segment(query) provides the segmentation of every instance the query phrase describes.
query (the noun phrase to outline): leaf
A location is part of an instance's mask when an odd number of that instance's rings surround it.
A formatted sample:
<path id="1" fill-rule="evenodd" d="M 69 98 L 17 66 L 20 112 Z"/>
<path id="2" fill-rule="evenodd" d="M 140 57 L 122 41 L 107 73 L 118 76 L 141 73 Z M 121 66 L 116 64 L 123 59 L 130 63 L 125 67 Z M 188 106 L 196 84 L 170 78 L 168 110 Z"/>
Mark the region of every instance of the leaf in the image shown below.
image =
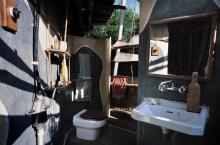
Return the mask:
<path id="1" fill-rule="evenodd" d="M 103 25 L 98 25 L 94 26 L 94 33 L 89 35 L 88 37 L 93 38 L 99 39 L 103 38 L 107 38 L 111 37 L 113 42 L 116 42 L 118 38 L 119 25 L 120 21 L 120 10 L 115 10 L 112 14 L 108 21 Z M 123 37 L 128 38 L 126 37 L 130 37 L 133 35 L 138 33 L 139 17 L 140 16 L 131 9 L 127 9 L 125 15 L 124 24 Z"/>

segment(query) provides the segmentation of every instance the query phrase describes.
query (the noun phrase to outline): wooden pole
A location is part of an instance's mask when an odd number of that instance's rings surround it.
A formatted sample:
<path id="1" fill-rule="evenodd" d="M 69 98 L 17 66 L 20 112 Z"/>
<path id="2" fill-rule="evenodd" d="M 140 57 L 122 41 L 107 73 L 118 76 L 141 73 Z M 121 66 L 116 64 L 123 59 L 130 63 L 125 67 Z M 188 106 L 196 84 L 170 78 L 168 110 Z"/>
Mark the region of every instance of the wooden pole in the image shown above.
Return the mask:
<path id="1" fill-rule="evenodd" d="M 119 29 L 118 40 L 121 40 L 122 38 L 124 24 L 125 10 L 121 10 L 120 13 L 120 24 Z M 119 64 L 120 63 L 116 62 L 115 61 L 114 68 L 113 76 L 117 75 L 118 70 L 118 66 Z M 121 4 L 122 6 L 126 6 L 126 0 L 121 0 Z M 117 49 L 116 54 L 120 52 L 120 49 Z"/>
<path id="2" fill-rule="evenodd" d="M 66 1 L 66 12 L 65 25 L 64 37 L 64 41 L 67 42 L 67 36 L 68 22 L 68 5 Z"/>
<path id="3" fill-rule="evenodd" d="M 52 69 L 51 58 L 51 54 L 52 53 L 48 52 L 49 58 L 48 57 L 49 61 L 49 75 L 50 73 L 49 80 L 49 87 L 52 87 L 51 84 L 52 77 L 51 79 L 52 73 Z"/>
<path id="4" fill-rule="evenodd" d="M 61 71 L 61 79 L 62 77 L 61 81 L 63 81 L 65 85 L 66 85 L 66 84 L 68 80 L 68 72 L 66 62 L 65 52 L 63 55 L 63 60 L 62 64 L 61 68 L 62 66 Z M 68 22 L 68 1 L 66 1 L 66 13 L 65 24 L 64 28 L 65 26 L 64 35 L 64 41 L 67 42 L 67 36 Z"/>
<path id="5" fill-rule="evenodd" d="M 68 81 L 70 81 L 70 56 L 68 60 L 69 60 L 69 62 L 68 65 L 69 63 L 68 70 Z"/>

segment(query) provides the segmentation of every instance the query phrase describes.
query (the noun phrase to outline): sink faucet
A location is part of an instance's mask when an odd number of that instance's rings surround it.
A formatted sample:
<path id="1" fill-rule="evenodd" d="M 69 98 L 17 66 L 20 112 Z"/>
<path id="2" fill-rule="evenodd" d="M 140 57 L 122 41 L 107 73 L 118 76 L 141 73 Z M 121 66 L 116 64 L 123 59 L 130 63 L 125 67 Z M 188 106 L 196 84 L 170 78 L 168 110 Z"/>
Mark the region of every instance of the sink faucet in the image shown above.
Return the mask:
<path id="1" fill-rule="evenodd" d="M 185 93 L 186 89 L 186 86 L 182 86 L 178 87 L 175 86 L 172 80 L 167 81 L 161 82 L 158 89 L 162 92 L 169 90 L 172 91 L 176 91 L 180 93 L 181 94 Z"/>

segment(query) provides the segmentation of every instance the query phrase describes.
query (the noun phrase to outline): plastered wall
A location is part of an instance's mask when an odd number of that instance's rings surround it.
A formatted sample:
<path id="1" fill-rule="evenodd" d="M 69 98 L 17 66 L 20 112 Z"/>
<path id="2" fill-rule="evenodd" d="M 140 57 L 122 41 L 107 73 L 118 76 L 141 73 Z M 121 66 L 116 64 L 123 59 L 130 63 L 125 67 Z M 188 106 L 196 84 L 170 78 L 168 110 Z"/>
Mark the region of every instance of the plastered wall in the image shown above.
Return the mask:
<path id="1" fill-rule="evenodd" d="M 70 53 L 73 54 L 75 54 L 79 49 L 83 47 L 87 47 L 89 48 L 98 55 L 101 59 L 103 64 L 103 68 L 100 80 L 100 91 L 103 107 L 107 113 L 109 108 L 109 103 L 110 81 L 110 65 L 111 47 L 111 39 L 102 39 L 98 40 L 85 38 L 84 37 L 68 36 L 68 48 L 70 49 Z M 70 66 L 73 67 L 75 66 Z"/>
<path id="2" fill-rule="evenodd" d="M 7 144 L 20 145 L 35 145 L 35 133 L 31 125 L 31 117 L 29 114 L 33 103 L 34 95 L 34 87 L 33 68 L 32 64 L 33 58 L 33 17 L 32 12 L 33 8 L 30 3 L 26 0 L 13 0 L 17 4 L 17 8 L 21 11 L 21 15 L 18 21 L 18 32 L 14 34 L 7 31 L 0 26 L 0 101 L 3 105 L 0 105 L 0 110 L 2 110 L 4 105 L 5 114 L 0 111 L 0 123 L 5 129 L 1 128 L 0 135 L 0 144 L 3 145 Z M 44 51 L 47 44 L 45 40 L 46 30 L 46 23 L 41 20 L 40 21 L 39 44 L 38 56 L 39 62 L 39 73 L 42 80 L 46 85 L 48 81 L 48 60 Z M 52 125 L 50 117 L 45 128 L 44 143 L 47 144 L 51 142 L 53 133 L 50 129 Z M 59 105 L 55 102 L 53 102 L 55 108 L 53 113 L 55 114 L 59 113 Z M 54 69 L 54 75 L 56 70 L 56 66 Z M 48 34 L 52 37 L 55 35 Z M 55 75 L 53 79 L 57 79 Z M 6 119 L 7 117 L 8 121 Z"/>

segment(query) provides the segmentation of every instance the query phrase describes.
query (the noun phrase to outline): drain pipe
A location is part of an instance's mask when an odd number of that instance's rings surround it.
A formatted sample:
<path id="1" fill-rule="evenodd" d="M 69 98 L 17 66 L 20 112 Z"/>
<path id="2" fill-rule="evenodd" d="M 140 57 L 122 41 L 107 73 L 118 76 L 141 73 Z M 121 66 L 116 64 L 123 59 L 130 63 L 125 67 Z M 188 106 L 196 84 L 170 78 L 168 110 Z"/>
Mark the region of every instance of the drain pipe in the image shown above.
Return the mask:
<path id="1" fill-rule="evenodd" d="M 44 135 L 44 130 L 42 127 L 41 129 L 37 129 L 36 132 L 36 145 L 44 145 L 44 141 L 43 143 L 44 139 L 43 141 Z"/>
<path id="2" fill-rule="evenodd" d="M 33 61 L 34 79 L 34 88 L 35 98 L 33 104 L 32 109 L 30 113 L 32 120 L 32 126 L 34 129 L 36 137 L 36 145 L 44 145 L 44 125 L 46 121 L 47 116 L 45 108 L 43 106 L 43 97 L 44 99 L 43 92 L 41 85 L 40 78 L 38 68 L 38 44 L 39 38 L 38 40 L 39 30 L 39 20 L 40 14 L 39 16 L 40 10 L 40 0 L 39 2 L 35 1 L 36 7 L 35 6 L 34 18 L 33 37 Z"/>
<path id="3" fill-rule="evenodd" d="M 44 134 L 45 124 L 47 120 L 47 114 L 43 104 L 43 100 L 44 96 L 40 93 L 44 92 L 41 90 L 37 92 L 36 97 L 34 101 L 32 111 L 30 112 L 32 120 L 32 126 L 35 132 L 36 138 L 36 145 L 44 145 Z"/>

